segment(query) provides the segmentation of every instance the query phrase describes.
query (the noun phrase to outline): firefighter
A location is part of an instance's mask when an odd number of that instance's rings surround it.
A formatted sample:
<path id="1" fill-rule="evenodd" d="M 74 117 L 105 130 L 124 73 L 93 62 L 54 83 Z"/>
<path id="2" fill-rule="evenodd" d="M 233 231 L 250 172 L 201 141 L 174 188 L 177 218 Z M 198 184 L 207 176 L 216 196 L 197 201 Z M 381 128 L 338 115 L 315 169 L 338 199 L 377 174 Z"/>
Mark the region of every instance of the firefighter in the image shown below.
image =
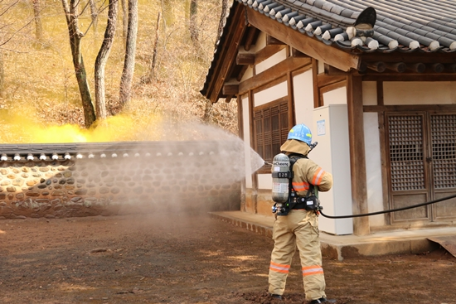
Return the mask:
<path id="1" fill-rule="evenodd" d="M 303 283 L 307 301 L 311 304 L 336 302 L 332 300 L 327 300 L 325 293 L 325 283 L 320 245 L 318 223 L 318 211 L 308 211 L 303 208 L 303 204 L 296 204 L 286 216 L 277 215 L 273 228 L 274 247 L 271 256 L 269 275 L 269 293 L 274 298 L 281 299 L 284 292 L 287 277 L 295 250 L 298 249 L 302 267 Z M 327 191 L 331 189 L 333 182 L 332 175 L 321 168 L 306 156 L 311 150 L 312 133 L 305 124 L 298 124 L 289 131 L 287 140 L 279 149 L 288 156 L 295 155 L 302 156 L 293 165 L 292 191 L 296 191 L 297 196 L 305 197 L 313 186 L 320 191 Z"/>

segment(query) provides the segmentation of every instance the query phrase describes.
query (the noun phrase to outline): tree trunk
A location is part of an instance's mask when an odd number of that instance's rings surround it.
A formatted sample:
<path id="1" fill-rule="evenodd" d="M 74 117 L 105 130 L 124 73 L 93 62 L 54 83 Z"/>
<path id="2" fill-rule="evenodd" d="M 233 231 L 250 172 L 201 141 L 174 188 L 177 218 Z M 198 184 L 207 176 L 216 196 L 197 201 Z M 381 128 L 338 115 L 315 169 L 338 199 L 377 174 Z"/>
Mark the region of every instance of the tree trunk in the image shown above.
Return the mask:
<path id="1" fill-rule="evenodd" d="M 105 66 L 110 53 L 114 38 L 116 29 L 117 13 L 118 9 L 117 0 L 110 0 L 109 3 L 108 17 L 107 24 L 102 45 L 101 46 L 95 62 L 95 89 L 96 111 L 96 115 L 98 119 L 105 119 L 107 115 L 106 112 L 105 89 Z"/>
<path id="2" fill-rule="evenodd" d="M 216 42 L 218 41 L 223 31 L 224 26 L 227 12 L 228 6 L 228 0 L 222 0 L 222 7 L 221 12 L 218 29 L 217 33 Z"/>
<path id="3" fill-rule="evenodd" d="M 128 30 L 128 26 L 127 5 L 126 0 L 121 0 L 122 10 L 122 17 L 123 15 L 122 22 L 123 26 L 122 31 L 122 38 L 125 46 L 126 44 L 126 39 Z"/>
<path id="4" fill-rule="evenodd" d="M 136 46 L 137 32 L 138 28 L 138 0 L 128 0 L 128 29 L 126 46 L 124 66 L 123 69 L 120 86 L 120 94 L 119 103 L 123 106 L 129 101 L 131 94 L 132 82 L 134 71 L 135 60 Z"/>
<path id="5" fill-rule="evenodd" d="M 191 39 L 194 43 L 198 41 L 199 35 L 197 25 L 197 15 L 198 5 L 197 0 L 191 0 L 190 7 L 190 23 L 189 28 Z"/>
<path id="6" fill-rule="evenodd" d="M 98 11 L 96 6 L 94 0 L 89 0 L 90 7 L 91 11 L 91 16 L 92 24 L 95 36 L 96 36 L 97 31 L 98 17 Z"/>
<path id="7" fill-rule="evenodd" d="M 62 4 L 66 15 L 66 19 L 69 32 L 69 36 L 75 74 L 77 79 L 84 113 L 84 123 L 87 128 L 91 126 L 96 119 L 95 113 L 90 92 L 89 84 L 87 80 L 87 75 L 81 51 L 81 38 L 83 37 L 83 33 L 79 31 L 78 24 L 78 0 L 71 0 L 70 5 L 69 5 L 67 0 L 62 0 Z"/>
<path id="8" fill-rule="evenodd" d="M 159 40 L 159 28 L 161 16 L 161 15 L 160 11 L 158 14 L 156 26 L 155 40 L 153 49 L 153 53 L 152 57 L 150 70 L 149 74 L 146 78 L 146 83 L 150 83 L 153 79 L 154 78 L 154 74 L 156 62 L 157 48 Z"/>
<path id="9" fill-rule="evenodd" d="M 43 37 L 43 31 L 41 19 L 40 8 L 40 0 L 32 0 L 33 8 L 34 12 L 35 28 L 36 39 L 39 41 L 41 41 Z"/>

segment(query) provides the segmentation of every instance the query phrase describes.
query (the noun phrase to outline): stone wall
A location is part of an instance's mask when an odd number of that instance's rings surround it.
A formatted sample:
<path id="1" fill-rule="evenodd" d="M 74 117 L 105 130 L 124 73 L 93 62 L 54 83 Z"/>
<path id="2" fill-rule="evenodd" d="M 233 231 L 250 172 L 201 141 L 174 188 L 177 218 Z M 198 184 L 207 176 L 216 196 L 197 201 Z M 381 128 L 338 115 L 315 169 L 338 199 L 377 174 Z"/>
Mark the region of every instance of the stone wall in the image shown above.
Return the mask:
<path id="1" fill-rule="evenodd" d="M 18 154 L 11 151 L 4 153 L 0 165 L 0 218 L 49 217 L 63 217 L 118 214 L 141 212 L 160 212 L 175 211 L 206 212 L 212 210 L 240 210 L 240 185 L 230 165 L 220 161 L 221 154 L 226 157 L 227 146 L 205 144 L 165 143 L 152 143 L 126 147 L 120 143 L 106 148 L 106 145 L 94 152 L 93 143 L 90 147 L 78 147 L 77 151 L 68 148 L 70 152 L 65 152 L 65 147 L 58 153 L 46 150 L 46 146 L 40 147 L 40 152 Z"/>

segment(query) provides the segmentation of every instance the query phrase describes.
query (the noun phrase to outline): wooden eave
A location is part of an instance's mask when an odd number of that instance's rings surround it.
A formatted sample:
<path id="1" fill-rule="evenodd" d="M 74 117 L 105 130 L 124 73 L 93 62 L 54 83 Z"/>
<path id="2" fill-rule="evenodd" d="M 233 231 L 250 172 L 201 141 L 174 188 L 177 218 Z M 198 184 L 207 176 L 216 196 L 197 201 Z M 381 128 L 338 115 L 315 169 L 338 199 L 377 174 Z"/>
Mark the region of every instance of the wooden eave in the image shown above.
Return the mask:
<path id="1" fill-rule="evenodd" d="M 324 62 L 339 69 L 340 70 L 348 72 L 352 69 L 359 69 L 359 56 L 331 46 L 326 45 L 313 37 L 310 37 L 292 29 L 281 23 L 272 21 L 270 18 L 252 9 L 247 9 L 247 22 L 260 30 L 273 37 L 294 48 L 304 54 L 308 56 Z"/>
<path id="2" fill-rule="evenodd" d="M 245 7 L 234 2 L 231 12 L 232 16 L 224 31 L 223 39 L 220 40 L 220 44 L 217 48 L 217 53 L 214 57 L 215 65 L 208 78 L 208 81 L 205 92 L 201 91 L 206 97 L 214 103 L 220 98 L 224 96 L 222 91 L 225 81 L 229 80 L 236 66 L 236 58 L 238 51 L 238 47 L 245 33 L 248 26 L 245 20 Z"/>

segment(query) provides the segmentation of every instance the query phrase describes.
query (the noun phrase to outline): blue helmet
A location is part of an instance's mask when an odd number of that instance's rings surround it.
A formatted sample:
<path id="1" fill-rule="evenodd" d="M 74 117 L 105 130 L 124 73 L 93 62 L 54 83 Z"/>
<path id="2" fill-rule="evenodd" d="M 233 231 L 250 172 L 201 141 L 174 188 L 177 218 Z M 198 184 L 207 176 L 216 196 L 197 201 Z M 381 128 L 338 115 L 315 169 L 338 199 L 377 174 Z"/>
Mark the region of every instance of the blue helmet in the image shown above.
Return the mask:
<path id="1" fill-rule="evenodd" d="M 301 141 L 306 143 L 310 146 L 312 139 L 312 135 L 310 130 L 306 125 L 302 124 L 298 124 L 291 129 L 288 134 L 288 140 L 293 139 Z"/>

